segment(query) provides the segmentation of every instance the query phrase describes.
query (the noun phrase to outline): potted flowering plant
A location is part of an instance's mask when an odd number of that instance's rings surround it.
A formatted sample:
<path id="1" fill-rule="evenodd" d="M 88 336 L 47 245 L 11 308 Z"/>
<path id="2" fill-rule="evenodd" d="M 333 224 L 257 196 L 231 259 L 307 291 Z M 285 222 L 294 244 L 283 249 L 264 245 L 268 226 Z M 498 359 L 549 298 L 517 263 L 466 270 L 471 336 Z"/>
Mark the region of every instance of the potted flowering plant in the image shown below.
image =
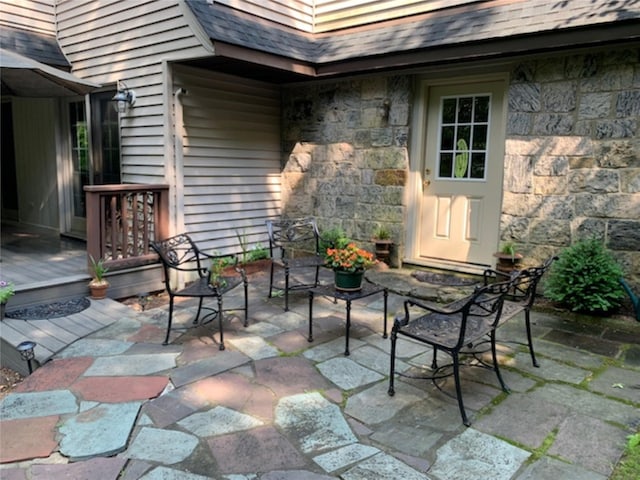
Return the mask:
<path id="1" fill-rule="evenodd" d="M 11 296 L 15 294 L 14 284 L 13 283 L 0 280 L 0 308 L 1 310 L 0 315 L 0 319 L 4 318 L 5 308 L 6 304 Z"/>
<path id="2" fill-rule="evenodd" d="M 326 251 L 324 265 L 333 269 L 335 274 L 336 289 L 347 291 L 356 291 L 360 289 L 364 271 L 377 263 L 372 253 L 358 247 L 355 243 L 351 242 L 342 247 L 334 248 L 328 248 Z"/>

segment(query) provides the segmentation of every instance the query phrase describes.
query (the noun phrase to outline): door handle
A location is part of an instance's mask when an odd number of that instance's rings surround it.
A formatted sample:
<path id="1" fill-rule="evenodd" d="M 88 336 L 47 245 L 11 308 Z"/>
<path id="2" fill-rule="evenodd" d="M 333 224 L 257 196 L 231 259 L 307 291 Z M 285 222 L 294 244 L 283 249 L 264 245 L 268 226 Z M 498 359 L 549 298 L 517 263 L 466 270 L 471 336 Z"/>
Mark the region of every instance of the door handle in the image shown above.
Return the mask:
<path id="1" fill-rule="evenodd" d="M 431 181 L 428 179 L 427 179 L 423 181 L 423 185 L 424 187 L 428 187 L 430 185 Z"/>

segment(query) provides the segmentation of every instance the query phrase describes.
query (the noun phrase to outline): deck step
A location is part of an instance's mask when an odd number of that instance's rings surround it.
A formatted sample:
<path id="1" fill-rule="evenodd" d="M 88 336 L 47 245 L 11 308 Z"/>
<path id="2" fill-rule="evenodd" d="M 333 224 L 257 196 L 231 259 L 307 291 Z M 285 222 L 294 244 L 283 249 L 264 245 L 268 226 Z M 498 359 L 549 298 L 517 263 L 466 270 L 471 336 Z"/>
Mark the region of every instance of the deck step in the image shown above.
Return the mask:
<path id="1" fill-rule="evenodd" d="M 21 357 L 16 347 L 22 342 L 28 340 L 36 342 L 35 353 L 34 369 L 43 364 L 65 348 L 77 340 L 104 328 L 122 318 L 123 314 L 134 313 L 129 308 L 117 301 L 107 298 L 100 300 L 91 300 L 90 307 L 78 313 L 65 317 L 54 318 L 46 320 L 29 320 L 5 318 L 0 323 L 0 365 L 10 368 L 24 375 L 28 375 L 28 365 Z"/>

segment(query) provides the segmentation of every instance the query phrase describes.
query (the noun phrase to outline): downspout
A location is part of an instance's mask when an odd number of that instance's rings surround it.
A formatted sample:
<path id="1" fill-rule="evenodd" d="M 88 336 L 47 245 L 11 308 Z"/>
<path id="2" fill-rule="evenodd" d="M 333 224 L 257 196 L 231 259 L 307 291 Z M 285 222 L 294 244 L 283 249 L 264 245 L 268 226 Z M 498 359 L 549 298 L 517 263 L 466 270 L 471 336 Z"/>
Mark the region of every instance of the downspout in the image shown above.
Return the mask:
<path id="1" fill-rule="evenodd" d="M 176 210 L 175 233 L 185 232 L 184 213 L 184 166 L 183 143 L 184 130 L 183 113 L 183 106 L 180 99 L 182 95 L 186 95 L 187 91 L 183 88 L 177 88 L 174 93 L 174 110 L 175 114 L 174 123 L 174 156 L 175 166 L 174 170 L 175 192 Z"/>

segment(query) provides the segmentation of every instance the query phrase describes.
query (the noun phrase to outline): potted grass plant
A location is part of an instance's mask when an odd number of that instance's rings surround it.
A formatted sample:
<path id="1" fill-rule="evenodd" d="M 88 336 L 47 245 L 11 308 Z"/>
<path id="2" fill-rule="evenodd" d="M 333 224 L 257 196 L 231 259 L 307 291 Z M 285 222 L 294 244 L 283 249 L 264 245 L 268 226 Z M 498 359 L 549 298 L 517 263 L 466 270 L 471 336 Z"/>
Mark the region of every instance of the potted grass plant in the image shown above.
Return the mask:
<path id="1" fill-rule="evenodd" d="M 106 296 L 107 290 L 110 284 L 106 279 L 105 276 L 108 270 L 104 263 L 104 259 L 101 258 L 97 260 L 92 256 L 90 254 L 90 263 L 93 277 L 89 284 L 91 298 L 96 299 L 104 299 Z"/>

